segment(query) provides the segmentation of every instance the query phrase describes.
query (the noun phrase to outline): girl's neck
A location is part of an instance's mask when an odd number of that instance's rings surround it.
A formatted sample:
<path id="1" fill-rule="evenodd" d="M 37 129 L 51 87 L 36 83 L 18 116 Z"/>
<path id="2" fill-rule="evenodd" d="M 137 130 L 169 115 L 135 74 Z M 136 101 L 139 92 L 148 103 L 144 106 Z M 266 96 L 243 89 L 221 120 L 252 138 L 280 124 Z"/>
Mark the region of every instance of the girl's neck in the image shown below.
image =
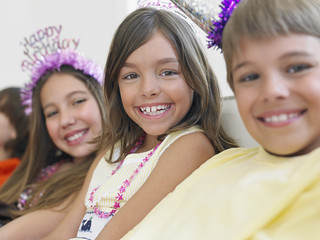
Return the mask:
<path id="1" fill-rule="evenodd" d="M 144 141 L 140 147 L 138 148 L 136 152 L 138 153 L 141 152 L 145 152 L 150 150 L 154 148 L 160 141 L 157 140 L 158 136 L 155 136 L 146 134 L 145 140 Z"/>
<path id="2" fill-rule="evenodd" d="M 81 157 L 83 158 L 73 158 L 72 162 L 76 164 L 79 163 L 80 163 L 85 161 L 86 157 Z"/>

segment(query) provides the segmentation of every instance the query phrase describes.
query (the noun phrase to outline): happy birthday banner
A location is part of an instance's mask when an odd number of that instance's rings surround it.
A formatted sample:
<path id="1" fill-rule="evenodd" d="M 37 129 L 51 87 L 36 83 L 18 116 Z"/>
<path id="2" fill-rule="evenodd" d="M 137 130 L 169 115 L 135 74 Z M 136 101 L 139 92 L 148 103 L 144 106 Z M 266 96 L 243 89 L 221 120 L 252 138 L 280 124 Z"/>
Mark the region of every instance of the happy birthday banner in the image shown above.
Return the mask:
<path id="1" fill-rule="evenodd" d="M 61 38 L 62 25 L 57 26 L 51 26 L 40 29 L 35 32 L 28 37 L 25 37 L 20 44 L 24 47 L 23 54 L 27 57 L 21 62 L 21 67 L 23 71 L 27 70 L 31 71 L 33 66 L 45 56 L 45 55 L 53 53 L 61 49 L 72 48 L 70 49 L 75 49 L 79 46 L 80 39 L 68 38 Z"/>

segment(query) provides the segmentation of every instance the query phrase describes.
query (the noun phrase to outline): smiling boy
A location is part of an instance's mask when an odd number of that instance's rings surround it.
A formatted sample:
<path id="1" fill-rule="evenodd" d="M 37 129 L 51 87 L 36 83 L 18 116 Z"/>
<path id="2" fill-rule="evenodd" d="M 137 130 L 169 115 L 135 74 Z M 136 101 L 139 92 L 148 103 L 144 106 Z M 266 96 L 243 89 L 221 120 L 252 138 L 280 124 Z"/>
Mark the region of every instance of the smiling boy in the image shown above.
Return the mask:
<path id="1" fill-rule="evenodd" d="M 223 32 L 222 48 L 226 62 L 228 81 L 234 92 L 240 114 L 247 129 L 260 146 L 255 148 L 236 148 L 227 150 L 211 158 L 176 188 L 174 192 L 160 202 L 140 224 L 122 239 L 176 239 L 255 240 L 299 240 L 303 239 L 314 240 L 320 239 L 320 96 L 320 0 L 242 0 L 235 9 Z M 234 3 L 239 1 L 222 1 Z"/>

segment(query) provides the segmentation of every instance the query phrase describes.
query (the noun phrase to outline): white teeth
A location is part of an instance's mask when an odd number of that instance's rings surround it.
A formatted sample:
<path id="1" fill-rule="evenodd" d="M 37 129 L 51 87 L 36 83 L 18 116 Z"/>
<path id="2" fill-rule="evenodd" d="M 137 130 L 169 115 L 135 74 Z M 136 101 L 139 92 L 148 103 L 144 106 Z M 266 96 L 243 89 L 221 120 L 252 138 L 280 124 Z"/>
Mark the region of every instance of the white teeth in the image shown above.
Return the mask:
<path id="1" fill-rule="evenodd" d="M 159 115 L 163 113 L 168 109 L 170 108 L 170 105 L 156 105 L 158 106 L 147 107 L 149 106 L 145 107 L 141 107 L 140 110 L 145 114 L 152 116 Z"/>
<path id="2" fill-rule="evenodd" d="M 299 115 L 296 113 L 290 113 L 289 115 L 289 119 L 292 118 L 296 117 L 297 116 Z"/>
<path id="3" fill-rule="evenodd" d="M 282 114 L 280 115 L 278 120 L 281 121 L 285 121 L 289 118 L 288 117 L 286 114 Z"/>
<path id="4" fill-rule="evenodd" d="M 284 122 L 290 119 L 298 116 L 298 113 L 292 113 L 288 114 L 284 114 L 276 115 L 269 117 L 265 118 L 264 121 L 268 123 L 275 123 Z"/>
<path id="5" fill-rule="evenodd" d="M 75 140 L 83 136 L 86 132 L 87 131 L 82 131 L 84 132 L 81 132 L 67 138 L 68 141 L 70 142 Z"/>

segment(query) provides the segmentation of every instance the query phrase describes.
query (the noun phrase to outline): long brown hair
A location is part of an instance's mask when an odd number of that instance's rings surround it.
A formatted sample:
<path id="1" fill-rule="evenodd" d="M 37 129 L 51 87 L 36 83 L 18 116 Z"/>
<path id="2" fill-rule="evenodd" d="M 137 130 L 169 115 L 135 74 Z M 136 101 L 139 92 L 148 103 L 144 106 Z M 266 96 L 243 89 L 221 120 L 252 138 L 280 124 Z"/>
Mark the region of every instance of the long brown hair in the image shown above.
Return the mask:
<path id="1" fill-rule="evenodd" d="M 121 140 L 121 150 L 120 159 L 130 149 L 136 138 L 142 133 L 142 129 L 129 118 L 124 109 L 122 104 L 117 80 L 120 71 L 126 59 L 138 48 L 149 40 L 156 31 L 161 31 L 169 40 L 175 48 L 181 68 L 187 83 L 194 91 L 193 102 L 191 108 L 181 122 L 169 129 L 165 135 L 175 131 L 187 128 L 194 125 L 199 125 L 207 135 L 217 153 L 236 145 L 232 139 L 226 134 L 221 125 L 220 93 L 216 77 L 213 72 L 195 34 L 192 29 L 185 20 L 173 13 L 163 10 L 158 10 L 151 8 L 141 8 L 130 14 L 121 24 L 118 28 L 114 36 L 109 52 L 105 69 L 104 95 L 108 111 L 112 113 L 103 129 L 103 146 L 111 149 L 110 157 L 111 156 L 116 142 Z"/>
<path id="2" fill-rule="evenodd" d="M 0 112 L 6 115 L 14 128 L 16 132 L 16 138 L 9 141 L 5 144 L 5 150 L 11 153 L 11 157 L 21 158 L 26 148 L 28 142 L 29 130 L 29 117 L 25 113 L 25 108 L 22 104 L 20 100 L 20 87 L 9 87 L 0 91 Z"/>
<path id="3" fill-rule="evenodd" d="M 52 141 L 48 134 L 46 127 L 45 120 L 40 100 L 40 93 L 43 86 L 51 75 L 58 71 L 54 71 L 43 75 L 34 89 L 32 97 L 32 111 L 30 121 L 30 140 L 25 154 L 20 165 L 13 174 L 7 181 L 0 190 L 0 200 L 10 204 L 15 203 L 19 197 L 19 194 L 25 189 L 31 185 L 33 189 L 33 197 L 37 197 L 40 193 L 42 196 L 37 200 L 37 204 L 21 212 L 16 212 L 17 216 L 37 209 L 53 207 L 58 205 L 74 193 L 80 190 L 87 172 L 96 155 L 95 151 L 84 161 L 67 170 L 55 174 L 46 181 L 33 185 L 32 184 L 42 169 L 47 166 L 59 161 L 62 159 L 73 158 L 65 153 L 57 156 L 57 148 Z M 102 86 L 93 78 L 70 66 L 62 66 L 58 72 L 69 74 L 84 82 L 87 87 L 96 100 L 100 109 L 102 122 L 106 121 L 106 111 L 102 95 Z M 34 199 L 30 198 L 29 203 Z M 99 143 L 97 148 L 100 148 Z"/>

